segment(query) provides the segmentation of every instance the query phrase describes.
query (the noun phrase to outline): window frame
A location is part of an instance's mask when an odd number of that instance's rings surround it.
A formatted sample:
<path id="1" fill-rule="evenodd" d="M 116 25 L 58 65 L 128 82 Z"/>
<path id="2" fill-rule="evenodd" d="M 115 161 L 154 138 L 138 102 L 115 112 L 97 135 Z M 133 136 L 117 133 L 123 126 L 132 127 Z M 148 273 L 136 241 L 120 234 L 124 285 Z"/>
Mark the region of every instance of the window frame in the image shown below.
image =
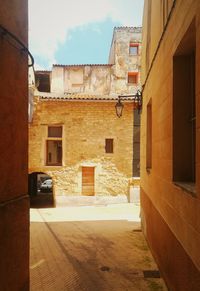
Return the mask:
<path id="1" fill-rule="evenodd" d="M 63 129 L 62 126 L 58 126 L 57 125 L 53 126 L 48 126 L 47 131 L 47 137 L 50 138 L 62 138 L 62 133 Z M 52 128 L 61 128 L 61 135 L 59 136 L 52 136 L 54 135 L 50 136 L 49 135 L 49 130 Z"/>
<path id="2" fill-rule="evenodd" d="M 172 147 L 172 181 L 176 187 L 177 186 L 189 193 L 195 197 L 196 193 L 196 183 L 197 179 L 196 172 L 196 151 L 197 147 L 196 134 L 196 125 L 197 103 L 196 93 L 197 95 L 196 78 L 197 74 L 196 69 L 196 62 L 197 58 L 196 51 L 196 23 L 194 18 L 183 36 L 173 56 L 173 76 L 172 83 L 173 81 L 172 114 L 172 136 L 173 140 Z"/>
<path id="3" fill-rule="evenodd" d="M 129 45 L 129 55 L 132 56 L 138 56 L 139 54 L 139 43 L 130 42 Z M 131 48 L 133 47 L 137 49 L 136 53 L 131 53 Z"/>
<path id="4" fill-rule="evenodd" d="M 114 152 L 114 139 L 112 138 L 105 138 L 105 153 L 108 154 L 113 154 Z"/>
<path id="5" fill-rule="evenodd" d="M 48 125 L 47 128 L 47 136 L 45 144 L 46 157 L 45 166 L 62 166 L 63 164 L 63 139 L 62 141 L 63 137 L 63 126 L 59 125 Z M 51 163 L 49 163 L 48 150 L 48 142 L 50 141 L 61 142 L 61 162 Z M 52 127 L 61 127 L 61 137 L 52 137 L 50 136 L 49 138 L 49 128 L 51 128 Z"/>
<path id="6" fill-rule="evenodd" d="M 133 86 L 138 84 L 138 80 L 139 76 L 138 72 L 128 72 L 127 79 L 127 83 L 128 85 L 132 85 Z M 136 82 L 130 82 L 130 78 L 129 80 L 130 77 L 135 77 Z"/>
<path id="7" fill-rule="evenodd" d="M 147 105 L 146 110 L 147 110 L 146 117 L 147 118 L 146 125 L 146 170 L 149 171 L 152 169 L 152 144 L 153 146 L 152 139 L 152 99 L 150 99 Z"/>

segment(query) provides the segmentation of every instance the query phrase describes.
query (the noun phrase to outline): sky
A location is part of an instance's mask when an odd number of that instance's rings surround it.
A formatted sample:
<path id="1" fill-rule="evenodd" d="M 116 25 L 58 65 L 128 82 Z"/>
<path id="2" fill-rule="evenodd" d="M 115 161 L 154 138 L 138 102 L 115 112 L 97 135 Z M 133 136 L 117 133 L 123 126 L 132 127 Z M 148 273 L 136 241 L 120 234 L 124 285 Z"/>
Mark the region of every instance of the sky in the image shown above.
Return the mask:
<path id="1" fill-rule="evenodd" d="M 53 64 L 107 64 L 112 39 L 113 29 L 116 26 L 142 26 L 143 0 L 29 0 L 29 49 L 33 56 L 35 61 L 35 70 L 50 70 Z"/>

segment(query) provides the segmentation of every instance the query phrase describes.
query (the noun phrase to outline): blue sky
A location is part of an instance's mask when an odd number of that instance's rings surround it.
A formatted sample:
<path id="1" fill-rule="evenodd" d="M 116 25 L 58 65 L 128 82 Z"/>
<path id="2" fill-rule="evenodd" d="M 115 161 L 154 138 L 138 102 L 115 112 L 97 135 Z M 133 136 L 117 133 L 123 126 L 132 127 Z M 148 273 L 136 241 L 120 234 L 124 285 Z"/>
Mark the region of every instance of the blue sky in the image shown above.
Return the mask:
<path id="1" fill-rule="evenodd" d="M 113 28 L 116 26 L 141 26 L 142 20 L 143 0 L 72 0 L 29 0 L 29 48 L 35 59 L 35 69 L 51 69 L 52 64 L 96 64 L 107 63 L 112 38 Z"/>
<path id="2" fill-rule="evenodd" d="M 79 27 L 71 30 L 70 34 L 70 38 L 61 45 L 56 52 L 55 56 L 58 63 L 60 64 L 64 63 L 65 64 L 84 64 L 88 63 L 95 64 L 107 63 L 108 59 L 109 51 L 111 43 L 113 31 L 113 26 L 119 26 L 121 22 L 114 22 L 110 19 L 108 19 L 103 22 L 95 22 L 89 25 L 83 27 Z"/>

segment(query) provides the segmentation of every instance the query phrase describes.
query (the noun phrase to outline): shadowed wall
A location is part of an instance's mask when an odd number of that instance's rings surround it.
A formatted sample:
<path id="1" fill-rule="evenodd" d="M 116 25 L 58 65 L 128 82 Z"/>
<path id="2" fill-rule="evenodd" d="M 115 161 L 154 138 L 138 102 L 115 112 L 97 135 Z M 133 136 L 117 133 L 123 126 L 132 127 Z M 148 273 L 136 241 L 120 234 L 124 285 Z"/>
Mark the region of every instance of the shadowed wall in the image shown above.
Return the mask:
<path id="1" fill-rule="evenodd" d="M 1 236 L 0 251 L 1 256 L 0 265 L 0 290 L 29 290 L 29 202 L 27 194 L 27 117 L 28 108 L 27 85 L 28 70 L 27 54 L 22 52 L 11 44 L 16 46 L 16 42 L 14 42 L 6 36 L 0 38 L 0 85 L 1 91 L 0 106 L 1 110 L 0 115 L 0 182 L 0 238 Z M 12 0 L 8 1 L 0 0 L 0 24 L 22 41 L 27 47 L 28 33 L 28 23 L 27 0 Z"/>

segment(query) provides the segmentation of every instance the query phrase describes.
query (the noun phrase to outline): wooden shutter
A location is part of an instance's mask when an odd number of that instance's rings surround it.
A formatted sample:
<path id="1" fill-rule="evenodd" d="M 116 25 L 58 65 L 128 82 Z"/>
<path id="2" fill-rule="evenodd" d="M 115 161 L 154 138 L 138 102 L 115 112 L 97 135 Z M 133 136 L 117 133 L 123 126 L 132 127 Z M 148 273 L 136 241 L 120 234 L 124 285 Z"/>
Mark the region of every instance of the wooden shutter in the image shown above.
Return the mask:
<path id="1" fill-rule="evenodd" d="M 113 153 L 113 139 L 106 139 L 105 142 L 105 149 L 106 153 Z"/>
<path id="2" fill-rule="evenodd" d="M 128 72 L 128 84 L 137 84 L 138 82 L 138 73 L 136 72 Z"/>

